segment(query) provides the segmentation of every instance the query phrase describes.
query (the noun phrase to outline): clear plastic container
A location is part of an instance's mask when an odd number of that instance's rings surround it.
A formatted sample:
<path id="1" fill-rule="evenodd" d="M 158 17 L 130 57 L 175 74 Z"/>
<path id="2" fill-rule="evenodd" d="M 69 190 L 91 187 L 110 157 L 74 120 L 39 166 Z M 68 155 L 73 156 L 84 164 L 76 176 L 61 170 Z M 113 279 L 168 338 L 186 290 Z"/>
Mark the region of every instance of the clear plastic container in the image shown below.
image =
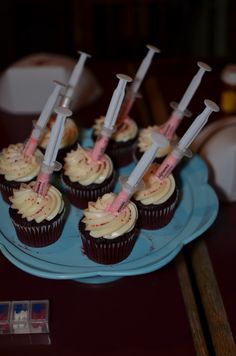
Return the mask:
<path id="1" fill-rule="evenodd" d="M 49 333 L 49 300 L 31 300 L 33 301 L 24 300 L 22 301 L 6 301 L 0 302 L 0 334 L 36 334 Z"/>
<path id="2" fill-rule="evenodd" d="M 0 302 L 0 334 L 9 334 L 10 332 L 10 313 L 11 307 L 10 309 L 11 303 L 8 301 L 4 302 Z"/>
<path id="3" fill-rule="evenodd" d="M 48 300 L 39 300 L 37 301 L 32 301 L 31 305 L 30 318 L 30 332 L 33 333 L 48 333 L 49 331 L 49 327 L 48 323 L 49 317 L 49 304 Z"/>
<path id="4" fill-rule="evenodd" d="M 11 320 L 11 332 L 15 334 L 22 334 L 29 333 L 29 307 L 30 309 L 29 301 L 14 301 L 12 302 L 11 313 L 11 317 L 10 322 Z"/>

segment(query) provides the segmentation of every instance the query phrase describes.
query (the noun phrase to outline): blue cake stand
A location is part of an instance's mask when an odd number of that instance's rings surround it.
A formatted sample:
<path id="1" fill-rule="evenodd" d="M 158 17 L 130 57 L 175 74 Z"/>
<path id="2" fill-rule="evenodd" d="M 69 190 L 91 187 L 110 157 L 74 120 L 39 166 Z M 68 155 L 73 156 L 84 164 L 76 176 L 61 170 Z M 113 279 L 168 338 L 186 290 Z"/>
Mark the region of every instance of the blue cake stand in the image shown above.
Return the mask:
<path id="1" fill-rule="evenodd" d="M 0 220 L 0 248 L 5 257 L 20 269 L 36 276 L 52 279 L 71 279 L 86 283 L 103 283 L 113 281 L 121 277 L 144 274 L 158 269 L 170 262 L 178 253 L 184 245 L 190 242 L 199 236 L 211 226 L 217 215 L 219 206 L 217 197 L 214 191 L 208 183 L 208 173 L 207 166 L 199 156 L 195 155 L 192 159 L 182 166 L 179 173 L 181 188 L 181 199 L 171 222 L 164 228 L 152 231 L 142 230 L 132 251 L 128 258 L 121 262 L 113 265 L 101 265 L 90 260 L 83 254 L 82 245 L 78 229 L 78 224 L 83 212 L 72 205 L 61 236 L 57 242 L 47 247 L 39 248 L 31 248 L 21 243 L 17 237 L 8 213 L 9 206 L 0 198 L 1 215 Z M 132 164 L 120 170 L 120 175 L 128 175 L 135 166 Z M 89 132 L 87 131 L 83 142 L 84 146 L 90 145 Z"/>

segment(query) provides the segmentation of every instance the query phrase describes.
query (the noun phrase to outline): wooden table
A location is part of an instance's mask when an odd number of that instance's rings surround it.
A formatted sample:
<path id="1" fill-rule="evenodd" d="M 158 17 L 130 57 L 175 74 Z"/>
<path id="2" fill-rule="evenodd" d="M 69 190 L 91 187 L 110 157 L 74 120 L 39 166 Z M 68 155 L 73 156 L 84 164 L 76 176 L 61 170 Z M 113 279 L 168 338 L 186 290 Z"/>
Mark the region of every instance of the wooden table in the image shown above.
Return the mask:
<path id="1" fill-rule="evenodd" d="M 236 226 L 235 212 L 236 204 L 221 204 L 218 217 L 212 227 L 199 238 L 185 247 L 173 261 L 161 269 L 145 275 L 126 277 L 112 283 L 91 285 L 73 281 L 48 280 L 32 276 L 20 270 L 0 255 L 0 277 L 3 282 L 0 292 L 0 300 L 43 299 L 50 299 L 50 334 L 41 336 L 29 335 L 0 336 L 0 350 L 2 355 L 49 355 L 158 355 L 162 356 L 181 355 L 236 355 L 236 350 L 233 338 L 236 334 L 235 292 L 233 275 L 236 265 L 236 243 L 233 236 Z M 142 86 L 143 98 L 136 101 L 132 114 L 140 126 L 165 122 L 170 112 L 168 105 L 170 101 L 179 100 L 196 70 L 196 60 L 169 60 L 159 59 L 154 62 Z M 102 97 L 93 104 L 77 113 L 76 118 L 79 125 L 89 127 L 97 116 L 105 113 L 117 81 L 114 74 L 122 72 L 133 75 L 139 63 L 92 63 L 91 67 L 104 89 Z M 1 129 L 0 140 L 1 147 L 5 147 L 11 142 L 24 141 L 30 132 L 32 117 L 17 116 L 1 113 L 0 118 Z M 207 62 L 213 66 L 213 72 L 207 75 L 191 103 L 190 108 L 197 115 L 203 106 L 203 99 L 208 98 L 219 103 L 220 84 L 219 73 L 224 63 Z M 180 126 L 183 132 L 189 124 L 187 120 Z"/>

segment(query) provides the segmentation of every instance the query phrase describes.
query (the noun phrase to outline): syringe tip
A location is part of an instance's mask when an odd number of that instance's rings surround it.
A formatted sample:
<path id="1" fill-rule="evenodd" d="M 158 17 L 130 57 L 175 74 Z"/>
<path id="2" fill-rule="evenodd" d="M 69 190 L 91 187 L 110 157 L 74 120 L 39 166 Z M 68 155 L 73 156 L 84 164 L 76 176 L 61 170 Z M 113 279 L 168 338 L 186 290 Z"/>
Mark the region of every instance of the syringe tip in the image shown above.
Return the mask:
<path id="1" fill-rule="evenodd" d="M 218 112 L 220 109 L 218 105 L 214 102 L 208 99 L 205 99 L 204 102 L 205 105 L 210 109 L 215 112 Z"/>
<path id="2" fill-rule="evenodd" d="M 62 88 L 67 86 L 61 82 L 57 80 L 53 80 L 53 83 L 57 86 Z"/>
<path id="3" fill-rule="evenodd" d="M 56 108 L 55 107 L 55 111 L 57 114 L 66 115 L 64 116 L 68 117 L 72 115 L 72 111 L 69 109 L 65 107 L 59 106 Z"/>
<path id="4" fill-rule="evenodd" d="M 127 82 L 131 82 L 132 80 L 133 79 L 129 76 L 124 74 L 117 73 L 119 74 L 116 74 L 116 77 L 121 80 L 125 80 Z"/>
<path id="5" fill-rule="evenodd" d="M 200 68 L 204 69 L 206 71 L 210 72 L 212 69 L 209 65 L 203 62 L 199 61 L 198 60 L 197 64 L 199 67 Z"/>
<path id="6" fill-rule="evenodd" d="M 148 44 L 147 43 L 146 47 L 154 52 L 159 53 L 162 51 L 158 48 L 152 45 Z"/>
<path id="7" fill-rule="evenodd" d="M 78 50 L 77 53 L 86 55 L 88 58 L 92 56 L 91 55 L 85 52 Z"/>

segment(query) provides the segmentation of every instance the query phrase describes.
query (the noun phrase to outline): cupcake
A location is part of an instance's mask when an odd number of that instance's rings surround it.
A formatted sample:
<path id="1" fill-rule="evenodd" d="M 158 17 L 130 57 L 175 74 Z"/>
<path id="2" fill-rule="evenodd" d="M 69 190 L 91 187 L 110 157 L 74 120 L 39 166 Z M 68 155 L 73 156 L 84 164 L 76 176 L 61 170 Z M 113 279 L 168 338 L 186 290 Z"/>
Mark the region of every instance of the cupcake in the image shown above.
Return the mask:
<path id="1" fill-rule="evenodd" d="M 156 125 L 152 126 L 149 126 L 140 130 L 140 131 L 137 142 L 137 148 L 136 146 L 134 157 L 137 162 L 142 156 L 145 151 L 150 147 L 152 142 L 151 137 L 152 133 L 155 132 L 159 133 L 160 132 L 160 128 Z M 168 145 L 168 146 L 161 148 L 157 151 L 157 155 L 154 161 L 154 162 L 161 163 L 165 157 L 169 154 L 172 149 L 171 144 Z M 175 134 L 173 141 L 177 141 L 177 137 Z"/>
<path id="2" fill-rule="evenodd" d="M 65 122 L 62 140 L 61 141 L 57 157 L 57 160 L 61 163 L 63 163 L 63 160 L 67 153 L 68 152 L 75 147 L 78 140 L 79 135 L 79 131 L 78 128 L 73 119 L 69 118 L 67 118 Z M 45 152 L 49 139 L 52 127 L 55 121 L 55 116 L 52 116 L 49 121 L 46 130 L 41 139 L 39 143 L 39 148 L 44 152 Z"/>
<path id="3" fill-rule="evenodd" d="M 173 217 L 175 209 L 177 205 L 178 199 L 178 190 L 176 185 L 174 176 L 171 174 L 166 178 L 162 180 L 154 178 L 154 173 L 157 169 L 159 165 L 157 163 L 153 163 L 143 177 L 144 186 L 145 187 L 135 193 L 133 197 L 133 200 L 137 207 L 139 215 L 138 223 L 140 228 L 152 230 L 162 228 L 168 224 Z"/>
<path id="4" fill-rule="evenodd" d="M 2 150 L 0 154 L 0 190 L 2 194 L 3 199 L 8 203 L 10 203 L 9 198 L 13 193 L 13 189 L 19 188 L 21 183 L 27 183 L 31 181 L 38 175 L 42 158 L 42 153 L 38 150 L 35 151 L 34 155 L 30 156 L 23 155 L 24 143 L 18 143 L 16 144 L 12 144 Z"/>
<path id="5" fill-rule="evenodd" d="M 106 152 L 112 160 L 115 166 L 118 167 L 126 166 L 133 161 L 133 155 L 138 134 L 138 129 L 137 125 L 134 120 L 133 120 L 128 117 L 122 123 L 112 135 L 106 150 Z M 102 116 L 95 120 L 95 124 L 93 126 L 93 131 L 92 135 L 94 140 L 99 136 L 104 121 L 104 117 Z"/>
<path id="6" fill-rule="evenodd" d="M 98 163 L 90 158 L 90 149 L 83 149 L 78 145 L 77 149 L 72 151 L 65 156 L 65 161 L 63 169 L 62 178 L 68 197 L 71 203 L 82 210 L 87 207 L 89 201 L 95 201 L 100 196 L 112 190 L 115 184 L 116 178 L 111 159 L 105 154 L 103 158 Z"/>
<path id="7" fill-rule="evenodd" d="M 137 209 L 134 203 L 130 202 L 118 213 L 114 214 L 107 212 L 108 207 L 110 206 L 115 196 L 113 193 L 108 193 L 98 198 L 96 202 L 90 202 L 87 209 L 84 210 L 84 214 L 79 223 L 79 229 L 84 252 L 88 258 L 98 263 L 105 264 L 112 264 L 117 263 L 127 258 L 130 254 L 136 241 L 139 231 L 137 227 L 137 222 L 138 214 Z"/>
<path id="8" fill-rule="evenodd" d="M 34 182 L 27 184 L 21 184 L 20 188 L 14 191 L 12 196 L 10 197 L 11 205 L 9 209 L 9 213 L 19 240 L 27 246 L 36 247 L 42 247 L 50 245 L 58 240 L 62 232 L 64 220 L 64 214 L 65 212 L 63 199 L 61 194 L 54 186 L 50 185 L 47 193 L 45 197 L 33 191 Z"/>

